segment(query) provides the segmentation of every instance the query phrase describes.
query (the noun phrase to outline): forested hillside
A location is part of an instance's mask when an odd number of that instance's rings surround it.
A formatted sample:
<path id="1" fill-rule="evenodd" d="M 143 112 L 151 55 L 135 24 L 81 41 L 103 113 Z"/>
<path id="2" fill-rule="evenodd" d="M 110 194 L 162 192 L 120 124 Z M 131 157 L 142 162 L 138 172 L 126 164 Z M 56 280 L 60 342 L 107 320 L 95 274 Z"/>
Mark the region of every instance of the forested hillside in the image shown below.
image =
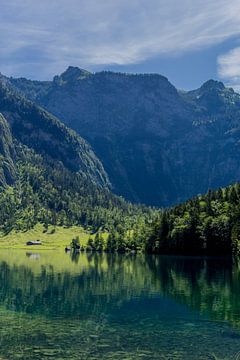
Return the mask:
<path id="1" fill-rule="evenodd" d="M 15 151 L 11 132 L 7 123 L 3 116 L 2 116 L 0 112 L 0 186 L 4 186 L 7 184 L 11 184 L 14 182 L 15 176 L 15 166 L 14 162 L 15 158 Z"/>
<path id="2" fill-rule="evenodd" d="M 94 232 L 98 230 L 112 232 L 121 228 L 124 235 L 127 230 L 133 229 L 149 217 L 151 213 L 150 209 L 135 206 L 114 195 L 109 191 L 96 186 L 77 173 L 75 174 L 64 167 L 62 163 L 54 161 L 50 158 L 46 158 L 25 146 L 15 142 L 16 156 L 16 177 L 14 185 L 6 187 L 0 194 L 0 218 L 1 230 L 7 233 L 12 230 L 21 231 L 25 231 L 34 227 L 38 222 L 43 223 L 46 229 L 51 225 L 69 226 L 76 225 L 82 226 Z"/>
<path id="3" fill-rule="evenodd" d="M 81 122 L 81 129 L 90 140 L 94 138 L 93 144 L 104 161 L 116 191 L 115 175 L 118 182 L 128 187 L 130 172 L 135 183 L 133 193 L 138 194 L 133 200 L 142 199 L 140 192 L 144 193 L 145 203 L 157 203 L 165 197 L 164 204 L 189 196 L 196 191 L 226 183 L 238 178 L 240 170 L 239 142 L 240 132 L 239 121 L 240 97 L 230 89 L 226 89 L 223 84 L 210 81 L 195 91 L 180 94 L 166 79 L 157 75 L 141 76 L 107 73 L 92 74 L 76 68 L 70 68 L 62 76 L 54 78 L 54 82 L 32 82 L 24 79 L 14 80 L 1 77 L 0 86 L 0 121 L 1 141 L 0 146 L 1 161 L 0 226 L 5 235 L 11 231 L 26 231 L 41 223 L 47 231 L 48 226 L 82 226 L 90 232 L 97 234 L 94 241 L 90 241 L 89 246 L 94 250 L 124 251 L 134 249 L 166 254 L 240 254 L 240 184 L 233 185 L 195 197 L 174 207 L 161 211 L 130 203 L 112 193 L 108 177 L 100 161 L 86 142 L 52 115 L 16 91 L 17 86 L 32 100 L 49 99 L 54 95 L 56 108 L 66 121 L 71 118 L 77 127 Z M 132 103 L 132 95 L 149 101 L 144 103 L 150 112 L 141 111 L 129 121 L 129 110 L 132 105 L 131 117 L 141 103 Z M 74 109 L 69 105 L 73 99 L 69 94 L 71 88 L 71 94 L 78 94 Z M 126 84 L 128 84 L 128 107 L 124 106 Z M 151 116 L 153 102 L 159 109 Z M 75 113 L 80 104 L 85 107 L 83 112 Z M 117 106 L 115 97 L 122 85 Z M 94 97 L 91 97 L 93 86 L 96 91 Z M 102 233 L 108 234 L 104 240 Z"/>
<path id="4" fill-rule="evenodd" d="M 132 205 L 121 198 L 112 194 L 108 177 L 101 163 L 92 150 L 88 143 L 46 111 L 17 93 L 3 78 L 0 82 L 0 187 L 0 233 L 7 234 L 13 231 L 27 231 L 39 223 L 43 224 L 46 231 L 50 225 L 67 227 L 76 226 L 83 227 L 90 233 L 96 232 L 109 234 L 115 239 L 133 238 L 133 233 L 138 234 L 151 219 L 154 211 L 143 206 Z M 138 243 L 142 243 L 143 237 L 138 236 Z"/>
<path id="5" fill-rule="evenodd" d="M 240 96 L 231 89 L 226 88 L 221 82 L 210 80 L 194 91 L 187 92 L 179 91 L 163 76 L 156 74 L 128 74 L 108 72 L 92 73 L 78 68 L 70 67 L 61 75 L 55 77 L 53 81 L 41 82 L 22 79 L 9 79 L 10 83 L 17 89 L 55 115 L 89 141 L 97 155 L 101 160 L 113 186 L 113 191 L 132 201 L 161 206 L 175 205 L 196 195 L 221 186 L 227 186 L 240 180 Z"/>
<path id="6" fill-rule="evenodd" d="M 147 251 L 156 253 L 194 255 L 215 255 L 220 254 L 225 255 L 240 255 L 240 183 L 224 188 L 220 188 L 216 191 L 210 191 L 205 195 L 201 195 L 171 209 L 164 211 L 161 216 L 161 219 L 154 224 L 151 235 L 146 242 Z"/>
<path id="7" fill-rule="evenodd" d="M 101 163 L 92 150 L 89 144 L 74 132 L 68 128 L 56 118 L 45 110 L 28 100 L 19 94 L 7 83 L 0 78 L 0 111 L 9 124 L 12 135 L 15 139 L 33 149 L 39 153 L 48 156 L 57 161 L 61 161 L 66 168 L 74 172 L 79 172 L 83 176 L 100 186 L 107 187 L 109 186 L 108 178 Z"/>

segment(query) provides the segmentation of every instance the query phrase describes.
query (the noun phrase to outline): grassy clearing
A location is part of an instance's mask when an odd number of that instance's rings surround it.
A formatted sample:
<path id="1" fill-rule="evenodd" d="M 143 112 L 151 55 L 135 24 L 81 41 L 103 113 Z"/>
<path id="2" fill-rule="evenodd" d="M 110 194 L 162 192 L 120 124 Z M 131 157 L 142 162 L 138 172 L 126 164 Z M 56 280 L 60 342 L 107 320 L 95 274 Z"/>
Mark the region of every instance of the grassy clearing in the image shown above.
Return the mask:
<path id="1" fill-rule="evenodd" d="M 49 249 L 63 248 L 69 245 L 72 239 L 79 235 L 81 245 L 86 245 L 86 244 L 90 236 L 88 232 L 81 227 L 74 226 L 69 228 L 65 227 L 56 226 L 54 231 L 54 226 L 49 226 L 48 232 L 46 233 L 43 232 L 44 229 L 42 224 L 37 224 L 34 228 L 26 232 L 17 232 L 13 231 L 6 235 L 0 234 L 0 248 L 9 248 L 7 249 L 16 248 L 27 249 L 32 248 L 36 248 L 39 250 L 45 250 Z M 27 246 L 26 243 L 28 241 L 33 241 L 38 240 L 42 241 L 42 245 L 38 246 Z"/>

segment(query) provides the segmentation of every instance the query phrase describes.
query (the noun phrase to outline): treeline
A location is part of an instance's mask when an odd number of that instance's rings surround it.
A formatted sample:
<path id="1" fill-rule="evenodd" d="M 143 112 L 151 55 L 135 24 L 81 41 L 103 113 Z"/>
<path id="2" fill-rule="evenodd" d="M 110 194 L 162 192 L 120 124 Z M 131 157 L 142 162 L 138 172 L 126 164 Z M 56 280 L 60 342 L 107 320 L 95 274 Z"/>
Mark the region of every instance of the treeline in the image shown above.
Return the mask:
<path id="1" fill-rule="evenodd" d="M 12 230 L 21 231 L 26 231 L 30 229 L 39 222 L 43 224 L 47 231 L 49 225 L 71 226 L 76 225 L 80 225 L 93 232 L 100 231 L 105 231 L 111 233 L 120 231 L 122 233 L 127 234 L 130 230 L 144 228 L 146 223 L 148 223 L 156 211 L 146 207 L 133 205 L 120 197 L 114 195 L 109 191 L 98 187 L 88 180 L 81 174 L 71 172 L 65 168 L 61 162 L 54 161 L 46 156 L 37 155 L 34 151 L 20 144 L 16 144 L 17 159 L 16 160 L 16 180 L 13 186 L 9 186 L 0 192 L 0 223 L 1 229 L 5 234 Z"/>
<path id="2" fill-rule="evenodd" d="M 226 254 L 240 254 L 240 184 L 236 184 L 223 189 L 221 188 L 216 191 L 210 191 L 205 195 L 199 196 L 173 208 L 165 211 L 161 215 L 160 220 L 156 221 L 152 227 L 151 234 L 146 241 L 146 251 L 153 253 L 199 255 L 204 254 L 209 255 Z"/>
<path id="3" fill-rule="evenodd" d="M 49 225 L 58 226 L 82 226 L 92 234 L 89 241 L 88 246 L 91 250 L 118 252 L 137 250 L 144 251 L 151 253 L 194 255 L 240 254 L 240 183 L 215 191 L 210 191 L 205 195 L 198 196 L 180 205 L 164 211 L 160 211 L 147 207 L 132 204 L 104 189 L 95 185 L 80 173 L 74 173 L 69 170 L 60 162 L 54 160 L 50 157 L 39 155 L 20 143 L 15 143 L 16 159 L 15 163 L 16 171 L 16 179 L 13 185 L 0 189 L 0 231 L 6 234 L 13 230 L 18 231 L 28 231 L 38 223 L 42 223 L 47 232 Z"/>
<path id="4" fill-rule="evenodd" d="M 86 246 L 82 245 L 79 237 L 73 238 L 70 247 L 73 253 L 79 253 L 80 251 L 95 252 L 104 252 L 119 253 L 132 252 L 143 251 L 145 248 L 145 242 L 147 238 L 150 220 L 146 223 L 147 222 L 141 222 L 139 217 L 138 221 L 133 224 L 132 228 L 127 228 L 122 224 L 118 224 L 115 228 L 111 228 L 106 234 L 101 230 L 96 232 L 94 236 L 90 236 L 87 242 Z"/>

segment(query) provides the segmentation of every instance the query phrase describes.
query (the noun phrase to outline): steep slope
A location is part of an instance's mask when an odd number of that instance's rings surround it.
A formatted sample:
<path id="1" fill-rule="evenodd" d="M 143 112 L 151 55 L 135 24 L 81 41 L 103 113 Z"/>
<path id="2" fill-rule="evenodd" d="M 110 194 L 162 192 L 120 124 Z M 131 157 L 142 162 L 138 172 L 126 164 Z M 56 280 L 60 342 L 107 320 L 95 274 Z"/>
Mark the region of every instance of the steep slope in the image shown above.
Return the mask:
<path id="1" fill-rule="evenodd" d="M 0 111 L 4 116 L 10 125 L 13 136 L 20 142 L 35 150 L 36 152 L 49 157 L 57 161 L 61 161 L 66 168 L 74 172 L 79 172 L 83 176 L 87 178 L 94 183 L 101 186 L 109 186 L 109 181 L 101 163 L 95 155 L 89 145 L 73 131 L 66 128 L 60 121 L 43 109 L 15 92 L 7 82 L 0 81 Z"/>
<path id="2" fill-rule="evenodd" d="M 179 132 L 183 133 L 191 124 L 189 120 L 189 108 L 183 110 L 183 101 L 176 90 L 164 77 L 157 75 L 128 76 L 123 74 L 107 73 L 91 74 L 79 69 L 70 68 L 59 77 L 55 77 L 51 87 L 45 92 L 45 82 L 41 91 L 39 84 L 19 79 L 10 81 L 18 88 L 64 121 L 80 133 L 90 142 L 98 156 L 102 161 L 116 192 L 136 202 L 140 201 L 149 204 L 167 204 L 175 201 L 178 196 L 178 189 L 175 183 L 176 180 L 172 181 L 175 170 L 175 164 L 171 162 L 169 145 L 166 141 L 170 137 L 174 140 Z M 38 95 L 34 92 L 37 86 Z"/>
<path id="3" fill-rule="evenodd" d="M 33 150 L 15 140 L 15 157 L 14 161 L 15 169 L 15 182 L 10 186 L 6 186 L 0 192 L 0 233 L 6 234 L 13 230 L 18 231 L 26 231 L 31 229 L 38 223 L 42 223 L 47 231 L 49 224 L 63 226 L 83 226 L 88 230 L 95 231 L 99 229 L 117 232 L 116 231 L 119 225 L 122 230 L 121 234 L 125 234 L 130 228 L 132 230 L 139 220 L 143 224 L 152 210 L 135 206 L 112 194 L 108 189 L 97 186 L 81 173 L 76 173 L 71 171 L 64 166 L 62 162 L 54 160 L 48 156 L 38 154 Z"/>
<path id="4" fill-rule="evenodd" d="M 240 179 L 239 125 L 240 105 L 240 96 L 219 82 L 209 81 L 197 90 L 189 92 L 178 92 L 165 77 L 156 74 L 144 75 L 131 75 L 107 72 L 93 74 L 81 69 L 70 67 L 60 76 L 56 76 L 52 82 L 34 82 L 24 79 L 10 79 L 11 83 L 18 89 L 62 120 L 89 141 L 98 156 L 102 161 L 116 192 L 132 200 L 154 205 L 170 205 L 187 199 L 194 195 L 205 192 L 209 189 L 227 185 Z"/>
<path id="5" fill-rule="evenodd" d="M 16 169 L 15 168 L 14 159 L 15 161 L 15 150 L 11 133 L 7 122 L 1 113 L 0 114 L 0 186 L 4 188 L 7 184 L 11 184 L 14 182 Z"/>
<path id="6" fill-rule="evenodd" d="M 68 129 L 60 121 L 38 106 L 14 91 L 8 81 L 2 77 L 0 81 L 0 184 L 0 234 L 6 234 L 12 231 L 26 231 L 32 229 L 36 224 L 42 223 L 46 232 L 49 224 L 63 226 L 84 226 L 87 231 L 109 231 L 112 235 L 112 241 L 117 247 L 117 238 L 120 248 L 122 239 L 125 235 L 130 243 L 129 230 L 133 231 L 139 222 L 142 227 L 151 214 L 152 210 L 130 204 L 121 198 L 114 195 L 109 191 L 109 181 L 101 163 L 95 155 L 88 144 L 73 131 Z M 137 246 L 136 240 L 133 246 Z"/>

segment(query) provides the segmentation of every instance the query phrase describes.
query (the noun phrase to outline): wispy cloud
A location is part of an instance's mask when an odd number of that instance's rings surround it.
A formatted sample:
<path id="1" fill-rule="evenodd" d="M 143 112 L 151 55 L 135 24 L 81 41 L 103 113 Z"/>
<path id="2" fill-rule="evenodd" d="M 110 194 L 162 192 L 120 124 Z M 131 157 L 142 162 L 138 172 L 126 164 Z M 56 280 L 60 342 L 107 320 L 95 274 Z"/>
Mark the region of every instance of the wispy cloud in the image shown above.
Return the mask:
<path id="1" fill-rule="evenodd" d="M 27 74 L 32 77 L 46 78 L 61 71 L 70 64 L 74 65 L 91 67 L 96 65 L 117 64 L 121 65 L 138 63 L 156 55 L 169 55 L 213 45 L 221 42 L 228 38 L 240 33 L 240 0 L 234 0 L 171 0 L 40 0 L 9 0 L 1 4 L 0 23 L 0 68 L 2 72 L 14 75 Z"/>
<path id="2" fill-rule="evenodd" d="M 218 59 L 218 72 L 220 77 L 224 80 L 228 82 L 228 84 L 234 88 L 239 91 L 240 89 L 240 47 L 236 47 L 230 51 L 225 54 L 219 56 Z"/>

